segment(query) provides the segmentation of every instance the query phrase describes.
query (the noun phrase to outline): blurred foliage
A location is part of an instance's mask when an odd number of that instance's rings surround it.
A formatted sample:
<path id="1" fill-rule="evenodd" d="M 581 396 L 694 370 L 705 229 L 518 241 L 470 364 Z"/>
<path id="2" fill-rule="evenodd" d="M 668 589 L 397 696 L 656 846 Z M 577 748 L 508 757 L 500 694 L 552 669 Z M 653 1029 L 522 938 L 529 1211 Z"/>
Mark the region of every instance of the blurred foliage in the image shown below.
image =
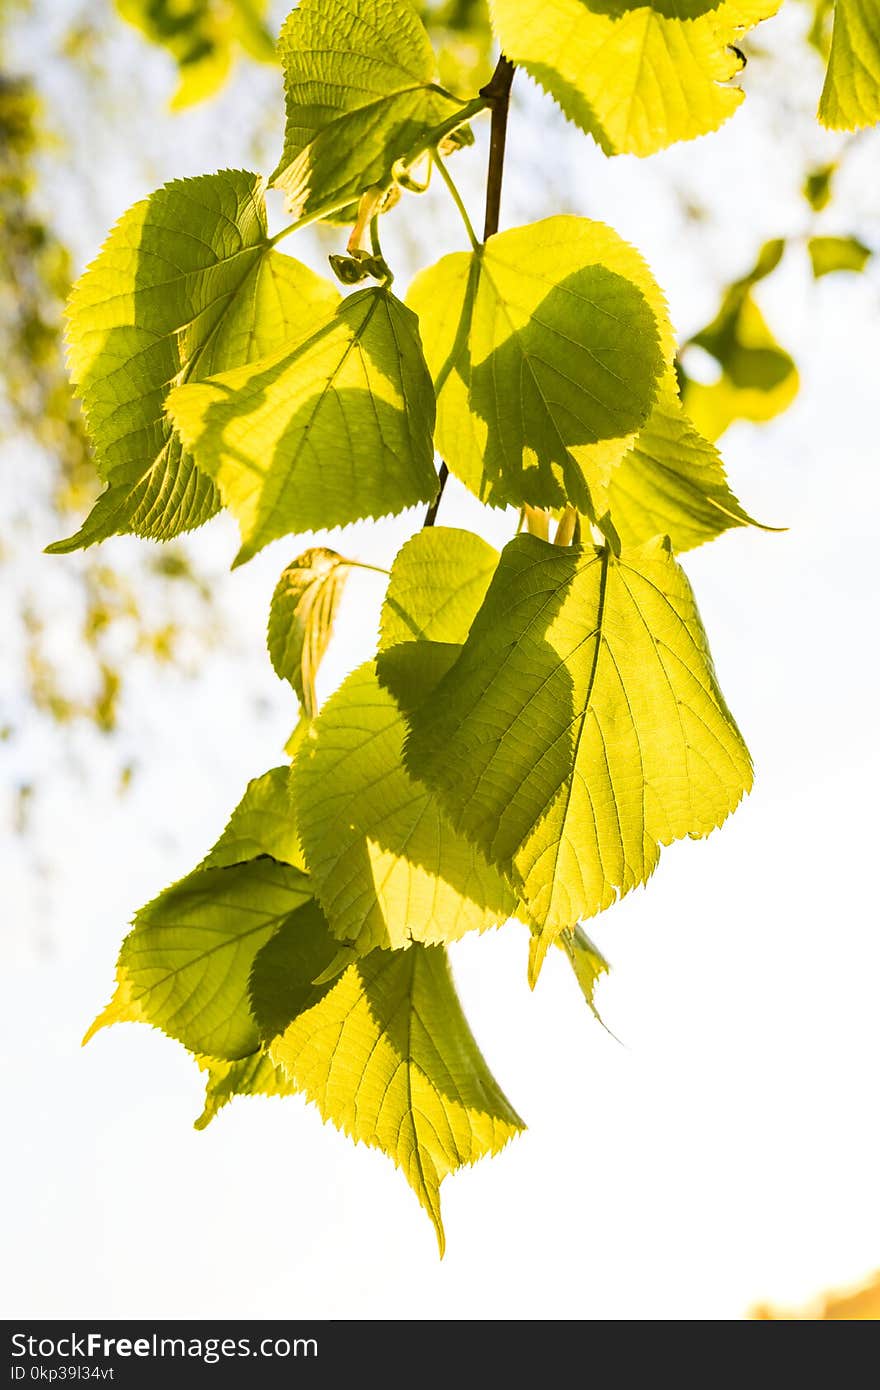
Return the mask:
<path id="1" fill-rule="evenodd" d="M 760 1305 L 751 1313 L 754 1320 L 880 1320 L 880 1272 L 862 1283 L 844 1291 L 834 1291 L 821 1296 L 806 1308 L 798 1311 L 783 1310 L 767 1305 Z"/>
<path id="2" fill-rule="evenodd" d="M 830 273 L 841 271 L 862 272 L 873 255 L 871 249 L 854 236 L 815 236 L 808 240 L 807 247 L 811 262 L 814 278 L 818 279 Z"/>
<path id="3" fill-rule="evenodd" d="M 680 374 L 684 406 L 698 429 L 713 441 L 735 420 L 743 419 L 757 422 L 770 420 L 787 408 L 798 391 L 798 375 L 794 361 L 776 339 L 752 295 L 753 288 L 776 269 L 785 251 L 785 241 L 777 238 L 764 244 L 751 271 L 728 286 L 715 318 L 683 345 Z M 720 372 L 712 382 L 699 381 L 688 373 L 689 348 L 698 347 L 714 359 Z"/>
<path id="4" fill-rule="evenodd" d="M 13 440 L 36 450 L 50 465 L 49 507 L 52 514 L 66 522 L 70 513 L 79 513 L 94 500 L 95 474 L 78 404 L 72 396 L 64 360 L 63 309 L 71 284 L 70 254 L 41 210 L 37 196 L 38 162 L 50 143 L 42 127 L 39 101 L 30 78 L 0 73 L 0 354 L 4 363 L 0 400 L 0 438 L 8 448 Z M 157 616 L 149 619 L 142 613 L 136 594 L 142 591 L 143 560 L 131 581 L 104 559 L 84 558 L 72 580 L 78 591 L 65 599 L 65 620 L 75 619 L 82 650 L 89 652 L 91 679 L 75 681 L 51 634 L 58 615 L 49 599 L 21 590 L 20 609 L 24 690 L 34 708 L 59 724 L 85 718 L 105 734 L 115 728 L 128 658 L 136 652 L 162 662 L 175 661 L 181 643 L 193 629 L 175 617 L 169 586 L 185 585 L 196 600 L 200 632 L 210 641 L 212 626 L 206 619 L 211 595 L 192 570 L 185 552 L 167 550 L 145 561 L 158 587 Z M 11 561 L 18 538 L 12 527 L 0 563 Z"/>
<path id="5" fill-rule="evenodd" d="M 223 86 L 232 69 L 238 48 L 257 61 L 272 63 L 276 60 L 274 38 L 265 22 L 267 0 L 115 0 L 116 8 L 122 17 L 142 31 L 150 41 L 165 48 L 178 64 L 179 84 L 171 102 L 172 109 L 179 109 L 212 96 Z"/>

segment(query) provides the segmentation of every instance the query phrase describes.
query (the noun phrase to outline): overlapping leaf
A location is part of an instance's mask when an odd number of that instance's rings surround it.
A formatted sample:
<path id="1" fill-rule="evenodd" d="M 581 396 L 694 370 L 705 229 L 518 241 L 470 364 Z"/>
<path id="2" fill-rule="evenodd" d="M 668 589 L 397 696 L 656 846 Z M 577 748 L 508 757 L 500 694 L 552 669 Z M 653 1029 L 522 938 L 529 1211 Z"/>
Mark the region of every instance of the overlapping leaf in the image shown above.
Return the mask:
<path id="1" fill-rule="evenodd" d="M 316 547 L 305 552 L 284 569 L 271 601 L 267 639 L 269 654 L 277 675 L 291 684 L 308 719 L 313 718 L 317 711 L 315 676 L 331 636 L 335 614 L 349 571 L 349 562 L 336 552 L 324 547 Z"/>
<path id="2" fill-rule="evenodd" d="M 239 521 L 243 543 L 236 563 L 245 561 L 272 540 L 292 532 L 324 528 L 395 512 L 433 499 L 438 484 L 433 464 L 434 394 L 422 353 L 415 316 L 386 289 L 375 287 L 352 294 L 321 325 L 298 334 L 284 350 L 259 362 L 172 391 L 167 409 L 201 469 L 216 480 L 223 502 Z"/>
<path id="3" fill-rule="evenodd" d="M 833 34 L 826 76 L 819 104 L 819 119 L 828 129 L 853 130 L 873 125 L 880 120 L 880 3 L 876 0 L 835 0 Z"/>
<path id="4" fill-rule="evenodd" d="M 427 33 L 407 0 L 302 0 L 287 19 L 278 44 L 285 75 L 287 118 L 284 151 L 272 182 L 286 191 L 288 208 L 297 217 L 349 203 L 370 187 L 390 183 L 393 166 L 435 140 L 468 116 L 466 106 L 434 83 L 435 59 Z"/>
<path id="5" fill-rule="evenodd" d="M 676 141 L 687 140 L 717 128 L 733 114 L 744 95 L 731 81 L 743 66 L 737 46 L 746 31 L 778 10 L 780 0 L 652 0 L 648 3 L 606 0 L 490 0 L 491 18 L 505 54 L 526 69 L 554 97 L 568 117 L 593 136 L 606 153 L 648 155 Z"/>
<path id="6" fill-rule="evenodd" d="M 641 257 L 609 228 L 582 218 L 561 216 L 493 236 L 480 251 L 450 255 L 415 279 L 407 300 L 419 315 L 426 356 L 438 392 L 437 446 L 450 468 L 480 498 L 495 505 L 528 503 L 556 507 L 569 500 L 582 511 L 591 511 L 591 488 L 603 485 L 649 415 L 673 348 L 665 302 Z"/>
<path id="7" fill-rule="evenodd" d="M 230 867 L 263 856 L 305 870 L 299 845 L 293 808 L 289 794 L 289 766 L 280 766 L 250 781 L 243 797 L 235 809 L 218 841 L 199 866 L 203 869 Z"/>
<path id="8" fill-rule="evenodd" d="M 767 421 L 785 410 L 797 394 L 799 382 L 796 364 L 774 337 L 752 295 L 753 288 L 776 268 L 784 252 L 784 241 L 774 240 L 765 244 L 750 272 L 728 288 L 715 319 L 690 339 L 690 343 L 702 349 L 715 359 L 721 372 L 717 380 L 705 383 L 685 374 L 683 396 L 685 409 L 699 431 L 714 440 L 735 420 Z M 687 369 L 688 358 L 685 352 L 684 363 Z"/>
<path id="9" fill-rule="evenodd" d="M 195 467 L 164 414 L 169 387 L 263 356 L 325 317 L 339 299 L 333 286 L 297 262 L 273 250 L 267 242 L 263 179 L 251 173 L 227 171 L 168 184 L 129 210 L 115 226 L 101 252 L 74 288 L 69 307 L 69 361 L 72 380 L 82 398 L 99 474 L 107 486 L 78 534 L 49 548 L 55 553 L 78 549 L 120 532 L 165 539 L 205 523 L 220 505 L 213 481 Z"/>
<path id="10" fill-rule="evenodd" d="M 376 946 L 401 948 L 412 940 L 431 943 L 455 940 L 471 929 L 480 930 L 503 922 L 513 911 L 516 902 L 502 875 L 485 861 L 479 850 L 448 825 L 429 791 L 411 779 L 401 763 L 405 726 L 396 702 L 378 683 L 372 662 L 355 671 L 327 702 L 297 756 L 291 777 L 301 840 L 314 889 L 336 936 L 362 953 Z"/>
<path id="11" fill-rule="evenodd" d="M 201 1130 L 207 1127 L 221 1108 L 237 1096 L 257 1095 L 264 1096 L 284 1096 L 296 1094 L 297 1088 L 288 1078 L 282 1069 L 276 1066 L 264 1052 L 256 1051 L 245 1057 L 232 1062 L 209 1058 L 200 1058 L 200 1065 L 207 1074 L 206 1094 L 203 1110 L 195 1122 L 195 1128 Z"/>
<path id="12" fill-rule="evenodd" d="M 434 1224 L 442 1254 L 445 1243 L 439 1201 L 439 1185 L 449 1173 L 501 1148 L 524 1127 L 488 1069 L 463 1015 L 443 948 L 414 945 L 408 951 L 376 951 L 348 969 L 320 1001 L 295 1017 L 269 1048 L 270 1057 L 319 1108 L 320 1113 L 356 1140 L 381 1149 L 399 1166 Z"/>
<path id="13" fill-rule="evenodd" d="M 608 548 L 556 547 L 526 534 L 508 544 L 460 657 L 430 695 L 412 711 L 405 759 L 410 772 L 435 791 L 455 824 L 477 842 L 492 860 L 515 872 L 532 919 L 543 929 L 543 949 L 567 926 L 606 907 L 653 872 L 661 845 L 683 836 L 703 836 L 723 821 L 752 783 L 749 755 L 717 685 L 705 637 L 688 582 L 660 539 L 615 557 Z"/>

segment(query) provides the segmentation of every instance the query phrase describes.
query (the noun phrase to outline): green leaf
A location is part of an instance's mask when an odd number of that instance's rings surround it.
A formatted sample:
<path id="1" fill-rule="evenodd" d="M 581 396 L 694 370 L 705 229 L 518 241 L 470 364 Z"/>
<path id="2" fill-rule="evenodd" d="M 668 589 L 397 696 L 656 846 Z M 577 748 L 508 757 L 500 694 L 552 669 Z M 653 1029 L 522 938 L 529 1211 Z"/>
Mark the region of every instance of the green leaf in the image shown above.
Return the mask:
<path id="1" fill-rule="evenodd" d="M 827 274 L 841 271 L 862 272 L 873 254 L 871 250 L 855 237 L 817 236 L 809 239 L 807 244 L 814 278 L 818 279 Z"/>
<path id="2" fill-rule="evenodd" d="M 684 407 L 697 429 L 710 439 L 715 439 L 736 419 L 765 422 L 786 410 L 798 392 L 799 380 L 795 363 L 774 337 L 751 293 L 754 286 L 769 275 L 778 265 L 784 251 L 784 240 L 772 240 L 764 245 L 752 270 L 728 288 L 715 319 L 691 339 L 689 343 L 701 348 L 715 358 L 720 370 L 719 378 L 709 384 L 695 380 L 686 374 L 688 355 L 683 351 L 685 371 L 683 390 Z"/>
<path id="3" fill-rule="evenodd" d="M 650 413 L 666 363 L 672 359 L 673 341 L 663 297 L 641 257 L 609 228 L 582 218 L 563 215 L 494 236 L 479 251 L 449 255 L 416 278 L 407 300 L 419 315 L 426 356 L 438 393 L 436 445 L 450 468 L 480 499 L 494 505 L 530 503 L 542 507 L 572 502 L 580 511 L 591 512 L 591 489 L 604 485 Z"/>
<path id="4" fill-rule="evenodd" d="M 377 946 L 399 949 L 414 941 L 432 943 L 455 940 L 470 930 L 481 930 L 503 922 L 514 912 L 515 900 L 502 876 L 484 860 L 480 852 L 446 823 L 429 791 L 409 778 L 401 762 L 405 725 L 393 698 L 378 684 L 372 662 L 355 671 L 326 703 L 293 767 L 292 784 L 302 845 L 314 889 L 336 937 L 363 953 Z"/>
<path id="5" fill-rule="evenodd" d="M 657 0 L 644 4 L 607 0 L 489 0 L 494 28 L 506 56 L 518 63 L 558 102 L 565 115 L 594 137 L 606 154 L 627 153 L 646 156 L 671 144 L 715 130 L 733 114 L 745 94 L 731 82 L 743 65 L 736 48 L 747 29 L 776 12 L 781 0 Z"/>
<path id="6" fill-rule="evenodd" d="M 384 651 L 399 644 L 417 641 L 463 642 L 482 602 L 499 559 L 498 553 L 478 535 L 466 530 L 436 526 L 421 530 L 405 543 L 395 558 L 381 615 L 379 649 Z"/>
<path id="7" fill-rule="evenodd" d="M 171 103 L 172 109 L 179 109 L 216 94 L 229 75 L 235 50 L 239 45 L 257 60 L 270 63 L 275 60 L 274 43 L 263 21 L 268 0 L 114 0 L 120 15 L 144 33 L 151 41 L 165 47 L 179 67 L 179 86 Z"/>
<path id="8" fill-rule="evenodd" d="M 259 1095 L 264 1096 L 284 1096 L 296 1094 L 298 1088 L 290 1082 L 283 1070 L 275 1065 L 265 1053 L 258 1051 L 236 1061 L 223 1061 L 208 1057 L 199 1058 L 199 1065 L 207 1074 L 206 1096 L 203 1111 L 195 1122 L 196 1130 L 204 1130 L 221 1108 L 237 1096 Z"/>
<path id="9" fill-rule="evenodd" d="M 444 949 L 415 946 L 404 952 L 377 951 L 350 967 L 318 1003 L 295 1018 L 269 1048 L 270 1056 L 331 1122 L 355 1140 L 381 1149 L 400 1167 L 435 1227 L 442 1255 L 445 1243 L 439 1200 L 439 1185 L 449 1173 L 501 1148 L 524 1127 L 488 1069 L 465 1018 L 453 985 Z"/>
<path id="10" fill-rule="evenodd" d="M 243 541 L 236 563 L 245 562 L 271 541 L 292 532 L 322 529 L 392 513 L 433 500 L 438 486 L 433 460 L 434 395 L 420 345 L 415 317 L 385 288 L 369 288 L 351 295 L 316 329 L 309 327 L 278 354 L 195 385 L 180 386 L 169 395 L 168 410 L 200 469 L 216 480 L 223 501 L 239 521 Z"/>
<path id="11" fill-rule="evenodd" d="M 629 452 L 613 472 L 605 493 L 594 498 L 599 511 L 609 510 L 616 530 L 624 546 L 637 546 L 657 535 L 668 535 L 675 551 L 684 551 L 700 545 L 733 527 L 758 524 L 743 509 L 728 485 L 722 461 L 717 449 L 699 434 L 685 413 L 675 390 L 664 388 L 652 413 Z"/>
<path id="12" fill-rule="evenodd" d="M 398 159 L 405 163 L 474 113 L 473 103 L 466 106 L 434 83 L 435 59 L 428 35 L 407 0 L 301 0 L 284 25 L 278 45 L 285 76 L 287 122 L 283 155 L 271 181 L 287 193 L 287 207 L 296 218 L 338 208 L 371 187 L 389 184 Z"/>
<path id="13" fill-rule="evenodd" d="M 247 1006 L 247 983 L 255 955 L 289 915 L 312 895 L 307 876 L 297 869 L 264 857 L 228 868 L 196 869 L 139 911 L 121 949 L 120 963 L 130 983 L 132 999 L 143 1017 L 194 1052 L 228 1060 L 243 1058 L 257 1049 L 260 1040 Z"/>
<path id="14" fill-rule="evenodd" d="M 802 191 L 804 196 L 815 212 L 823 211 L 828 205 L 831 199 L 833 183 L 838 167 L 837 162 L 833 162 L 811 168 L 805 177 Z"/>
<path id="15" fill-rule="evenodd" d="M 289 766 L 280 766 L 251 781 L 218 841 L 200 865 L 200 869 L 229 867 L 250 861 L 260 856 L 266 856 L 304 871 L 305 867 L 300 848 L 289 790 Z"/>
<path id="16" fill-rule="evenodd" d="M 99 474 L 107 486 L 79 533 L 48 548 L 53 553 L 71 552 L 121 532 L 164 540 L 205 523 L 220 506 L 214 483 L 196 468 L 163 413 L 171 386 L 215 373 L 272 352 L 295 332 L 308 331 L 339 302 L 333 286 L 297 262 L 271 249 L 267 241 L 263 179 L 249 172 L 226 172 L 170 183 L 130 209 L 114 227 L 101 252 L 73 289 L 68 311 L 69 364 L 72 379 L 82 401 Z"/>
<path id="17" fill-rule="evenodd" d="M 494 862 L 513 872 L 533 921 L 544 932 L 538 959 L 561 930 L 605 908 L 651 875 L 661 846 L 684 836 L 705 836 L 732 811 L 751 784 L 751 764 L 745 745 L 719 690 L 691 588 L 664 541 L 656 540 L 620 556 L 589 546 L 557 547 L 523 534 L 507 545 L 484 603 L 456 664 L 411 715 L 405 765 L 438 796 L 457 828 L 470 836 Z"/>
<path id="18" fill-rule="evenodd" d="M 284 1031 L 293 1019 L 320 1001 L 331 987 L 330 983 L 316 983 L 328 970 L 339 955 L 339 942 L 331 935 L 325 916 L 313 898 L 292 913 L 273 936 L 259 951 L 254 960 L 248 987 L 250 1006 L 261 1039 L 268 1043 Z"/>
<path id="19" fill-rule="evenodd" d="M 605 1026 L 595 1002 L 595 992 L 601 977 L 609 972 L 610 966 L 605 958 L 582 928 L 576 927 L 572 929 L 566 929 L 560 934 L 559 943 L 570 963 L 578 985 L 588 1006 L 598 1022 Z M 540 948 L 540 937 L 531 940 Z"/>
<path id="20" fill-rule="evenodd" d="M 880 0 L 835 0 L 833 33 L 827 70 L 818 110 L 819 120 L 826 128 L 849 131 L 873 125 L 880 120 Z"/>
<path id="21" fill-rule="evenodd" d="M 274 592 L 270 608 L 267 642 L 272 665 L 279 678 L 290 682 L 308 718 L 313 718 L 317 711 L 315 676 L 331 636 L 334 619 L 348 573 L 349 562 L 332 549 L 317 547 L 306 551 L 285 568 Z"/>

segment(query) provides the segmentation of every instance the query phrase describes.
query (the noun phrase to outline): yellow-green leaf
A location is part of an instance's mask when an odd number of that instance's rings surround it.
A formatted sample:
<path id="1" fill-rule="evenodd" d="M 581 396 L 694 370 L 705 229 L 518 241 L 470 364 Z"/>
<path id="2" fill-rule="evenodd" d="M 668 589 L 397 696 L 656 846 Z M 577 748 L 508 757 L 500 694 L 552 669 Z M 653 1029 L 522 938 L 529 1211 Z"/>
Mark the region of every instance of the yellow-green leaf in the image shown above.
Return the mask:
<path id="1" fill-rule="evenodd" d="M 854 236 L 816 236 L 808 240 L 807 247 L 811 262 L 814 278 L 818 279 L 828 274 L 840 271 L 862 272 L 873 254 L 870 248 Z"/>
<path id="2" fill-rule="evenodd" d="M 100 254 L 73 289 L 68 311 L 69 366 L 73 382 L 81 398 L 100 477 L 108 485 L 78 533 L 48 548 L 55 554 L 82 548 L 119 532 L 164 540 L 203 524 L 218 510 L 219 500 L 213 481 L 197 469 L 164 414 L 170 388 L 252 360 L 275 350 L 295 333 L 304 333 L 331 312 L 339 297 L 333 285 L 304 266 L 272 249 L 267 239 L 264 180 L 251 172 L 226 171 L 168 184 L 129 210 L 113 228 Z"/>
<path id="3" fill-rule="evenodd" d="M 214 95 L 229 75 L 236 50 L 239 46 L 256 60 L 270 63 L 275 60 L 274 43 L 264 21 L 269 0 L 114 0 L 119 13 L 155 43 L 165 48 L 177 62 L 179 73 L 179 85 L 171 103 L 172 109 L 179 109 Z"/>
<path id="4" fill-rule="evenodd" d="M 313 718 L 317 711 L 315 677 L 331 636 L 335 614 L 349 571 L 349 562 L 335 551 L 322 547 L 309 549 L 290 563 L 282 573 L 271 602 L 267 637 L 267 643 L 272 665 L 280 679 L 290 681 L 308 719 Z"/>
<path id="5" fill-rule="evenodd" d="M 377 951 L 350 967 L 316 1005 L 297 1016 L 268 1048 L 271 1057 L 329 1120 L 355 1140 L 381 1149 L 398 1165 L 434 1224 L 442 1255 L 445 1242 L 439 1199 L 439 1185 L 448 1174 L 502 1148 L 524 1126 L 489 1071 L 468 1026 L 455 991 L 444 950 L 416 945 L 404 952 Z"/>
<path id="6" fill-rule="evenodd" d="M 691 588 L 664 541 L 656 540 L 616 557 L 608 548 L 554 546 L 526 534 L 509 543 L 459 658 L 433 692 L 411 713 L 405 765 L 438 796 L 457 828 L 468 834 L 494 862 L 513 871 L 532 919 L 543 931 L 541 954 L 563 929 L 605 908 L 651 875 L 661 846 L 684 836 L 705 836 L 731 813 L 752 782 L 747 748 L 720 693 Z"/>
<path id="7" fill-rule="evenodd" d="M 633 153 L 644 157 L 679 140 L 687 140 L 718 128 L 737 109 L 744 93 L 731 82 L 743 65 L 737 46 L 748 29 L 777 11 L 781 0 L 655 0 L 643 4 L 613 0 L 489 0 L 494 27 L 506 56 L 523 66 L 557 101 L 566 115 L 593 136 L 607 154 Z"/>
<path id="8" fill-rule="evenodd" d="M 250 781 L 242 799 L 235 809 L 218 841 L 199 866 L 203 869 L 229 867 L 264 855 L 302 870 L 305 866 L 299 845 L 294 815 L 289 793 L 289 766 L 279 766 Z"/>
<path id="9" fill-rule="evenodd" d="M 396 512 L 433 499 L 438 485 L 433 463 L 434 394 L 422 353 L 415 317 L 387 289 L 374 287 L 351 294 L 323 324 L 295 337 L 281 353 L 194 385 L 180 386 L 169 397 L 168 410 L 200 469 L 216 480 L 223 501 L 240 523 L 242 544 L 236 563 L 244 562 L 271 541 L 292 532 L 321 529 Z"/>
<path id="10" fill-rule="evenodd" d="M 207 1074 L 206 1094 L 203 1111 L 194 1123 L 197 1130 L 205 1129 L 222 1107 L 237 1096 L 285 1096 L 295 1094 L 298 1090 L 280 1067 L 276 1066 L 264 1052 L 257 1051 L 236 1061 L 224 1061 L 207 1057 L 199 1058 L 199 1065 Z"/>
<path id="11" fill-rule="evenodd" d="M 854 130 L 873 125 L 880 119 L 880 0 L 835 0 L 833 33 L 827 71 L 819 105 L 819 120 L 826 127 L 839 130 Z"/>
<path id="12" fill-rule="evenodd" d="M 466 119 L 474 111 L 434 83 L 436 61 L 427 33 L 407 0 L 302 0 L 287 19 L 278 44 L 285 75 L 287 122 L 283 155 L 271 181 L 286 192 L 288 209 L 297 217 L 343 206 L 372 186 L 389 184 L 394 166 Z"/>
<path id="13" fill-rule="evenodd" d="M 449 467 L 479 498 L 494 505 L 559 506 L 569 500 L 582 511 L 591 511 L 591 489 L 604 484 L 648 417 L 674 348 L 665 302 L 642 258 L 605 225 L 572 216 L 561 216 L 492 236 L 480 251 L 449 255 L 416 278 L 407 299 L 419 316 L 426 357 L 438 393 L 436 445 Z"/>
<path id="14" fill-rule="evenodd" d="M 375 947 L 401 948 L 413 941 L 432 943 L 456 940 L 469 930 L 482 930 L 506 921 L 515 908 L 514 896 L 499 871 L 487 863 L 478 849 L 450 828 L 429 791 L 409 777 L 401 761 L 405 726 L 395 701 L 378 683 L 372 662 L 355 671 L 327 702 L 299 752 L 292 773 L 292 791 L 297 810 L 301 841 L 314 890 L 336 937 L 363 953 Z"/>

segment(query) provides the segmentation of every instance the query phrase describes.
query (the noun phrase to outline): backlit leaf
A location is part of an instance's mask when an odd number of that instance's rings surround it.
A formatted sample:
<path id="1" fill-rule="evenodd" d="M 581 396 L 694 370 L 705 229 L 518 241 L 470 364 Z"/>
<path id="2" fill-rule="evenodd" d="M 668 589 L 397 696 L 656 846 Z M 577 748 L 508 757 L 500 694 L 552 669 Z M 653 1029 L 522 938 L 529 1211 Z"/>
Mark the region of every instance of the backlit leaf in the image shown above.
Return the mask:
<path id="1" fill-rule="evenodd" d="M 179 71 L 179 85 L 171 104 L 176 110 L 211 96 L 221 87 L 229 74 L 237 47 L 242 47 L 252 58 L 270 63 L 275 60 L 274 42 L 264 23 L 268 0 L 114 0 L 119 13 L 154 42 L 164 47 L 176 61 Z"/>
<path id="2" fill-rule="evenodd" d="M 827 71 L 819 105 L 819 120 L 826 127 L 839 130 L 853 130 L 873 125 L 880 119 L 880 0 L 835 0 L 833 33 Z"/>
<path id="3" fill-rule="evenodd" d="M 304 870 L 289 793 L 290 767 L 280 766 L 251 781 L 218 841 L 200 865 L 202 869 L 228 867 L 265 856 Z"/>
<path id="4" fill-rule="evenodd" d="M 351 295 L 318 327 L 297 335 L 280 353 L 194 385 L 180 386 L 169 397 L 168 410 L 200 469 L 216 480 L 223 502 L 240 522 L 242 545 L 236 563 L 246 561 L 270 541 L 293 532 L 324 528 L 391 513 L 434 499 L 438 485 L 433 463 L 434 394 L 422 354 L 415 317 L 385 288 L 369 288 Z"/>
<path id="5" fill-rule="evenodd" d="M 237 1096 L 283 1096 L 295 1094 L 297 1090 L 280 1067 L 276 1066 L 264 1052 L 257 1051 L 236 1061 L 223 1061 L 211 1058 L 199 1058 L 199 1064 L 207 1074 L 206 1094 L 203 1111 L 194 1123 L 197 1130 L 205 1129 L 222 1107 Z"/>
<path id="6" fill-rule="evenodd" d="M 271 601 L 267 640 L 272 665 L 279 677 L 290 682 L 308 719 L 316 714 L 315 676 L 331 636 L 335 613 L 349 572 L 348 561 L 334 551 L 320 546 L 305 552 L 284 569 Z"/>
<path id="7" fill-rule="evenodd" d="M 853 236 L 818 236 L 808 239 L 807 247 L 811 262 L 814 278 L 818 279 L 828 274 L 840 271 L 862 272 L 873 254 L 870 248 Z"/>
<path id="8" fill-rule="evenodd" d="M 263 179 L 251 173 L 227 171 L 168 184 L 129 210 L 114 227 L 101 252 L 73 289 L 68 312 L 69 367 L 82 402 L 99 474 L 107 486 L 78 534 L 49 548 L 54 554 L 78 549 L 120 532 L 164 540 L 205 523 L 220 506 L 213 481 L 197 469 L 164 414 L 169 388 L 263 356 L 326 316 L 339 300 L 334 287 L 301 264 L 271 249 L 267 240 Z"/>

